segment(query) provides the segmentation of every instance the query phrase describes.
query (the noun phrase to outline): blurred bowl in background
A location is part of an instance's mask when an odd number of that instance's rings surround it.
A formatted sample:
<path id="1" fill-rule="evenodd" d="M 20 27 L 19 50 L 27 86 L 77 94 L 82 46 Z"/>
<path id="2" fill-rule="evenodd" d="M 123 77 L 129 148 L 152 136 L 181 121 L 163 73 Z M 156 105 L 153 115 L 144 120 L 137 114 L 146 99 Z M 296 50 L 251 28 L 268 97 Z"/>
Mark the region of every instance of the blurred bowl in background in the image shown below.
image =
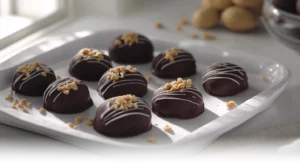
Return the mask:
<path id="1" fill-rule="evenodd" d="M 265 3 L 262 21 L 264 25 L 270 34 L 272 36 L 289 47 L 300 52 L 300 15 L 292 14 L 284 11 L 274 6 L 271 1 L 266 1 Z"/>

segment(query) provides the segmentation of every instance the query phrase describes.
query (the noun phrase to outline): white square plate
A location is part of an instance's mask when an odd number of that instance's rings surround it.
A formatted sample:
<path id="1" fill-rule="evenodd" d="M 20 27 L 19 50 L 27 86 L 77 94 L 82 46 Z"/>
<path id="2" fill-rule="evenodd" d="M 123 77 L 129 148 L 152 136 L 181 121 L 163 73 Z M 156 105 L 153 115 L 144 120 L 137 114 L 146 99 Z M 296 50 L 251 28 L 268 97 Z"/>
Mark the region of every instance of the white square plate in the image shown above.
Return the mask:
<path id="1" fill-rule="evenodd" d="M 172 47 L 180 47 L 192 53 L 197 61 L 197 74 L 191 77 L 195 86 L 200 89 L 203 96 L 206 110 L 202 115 L 194 119 L 189 120 L 167 119 L 160 118 L 153 114 L 152 116 L 153 130 L 138 136 L 129 138 L 110 138 L 96 133 L 92 128 L 80 123 L 78 130 L 74 130 L 68 127 L 66 123 L 70 122 L 75 123 L 74 118 L 79 115 L 91 118 L 94 117 L 96 109 L 103 101 L 96 91 L 97 86 L 97 82 L 85 82 L 89 87 L 91 95 L 95 105 L 86 111 L 80 114 L 64 115 L 47 112 L 46 116 L 40 114 L 39 109 L 42 105 L 42 98 L 27 97 L 20 95 L 14 95 L 19 99 L 25 98 L 29 101 L 33 102 L 33 108 L 29 110 L 28 114 L 10 108 L 11 102 L 5 101 L 5 97 L 10 93 L 11 80 L 14 72 L 19 65 L 37 60 L 48 65 L 53 68 L 56 74 L 62 77 L 66 77 L 70 76 L 67 71 L 70 60 L 79 49 L 86 47 L 106 50 L 113 39 L 124 32 L 128 32 L 130 30 L 106 30 L 75 39 L 69 36 L 63 36 L 45 41 L 22 52 L 1 64 L 0 75 L 0 122 L 10 125 L 42 134 L 88 149 L 107 154 L 114 154 L 116 151 L 121 152 L 136 151 L 148 153 L 160 149 L 168 149 L 168 152 L 180 151 L 181 154 L 190 154 L 198 151 L 224 133 L 238 126 L 258 113 L 266 109 L 284 90 L 288 84 L 291 78 L 291 74 L 288 69 L 279 63 L 265 58 L 255 57 L 245 53 L 223 49 L 204 43 L 193 41 L 177 41 L 169 35 L 162 37 L 155 38 L 155 35 L 150 35 L 146 34 L 153 42 L 156 53 Z M 204 92 L 201 82 L 202 72 L 215 62 L 228 62 L 236 64 L 244 68 L 249 76 L 250 89 L 236 96 L 221 98 L 212 97 Z M 148 93 L 144 98 L 150 106 L 153 91 L 170 80 L 159 79 L 153 76 L 153 80 L 149 84 L 149 89 Z M 151 75 L 151 63 L 140 65 L 134 65 L 142 73 L 146 76 Z M 238 105 L 234 110 L 226 110 L 225 103 L 231 100 L 235 101 Z M 165 125 L 170 125 L 174 131 L 174 134 L 165 133 L 163 129 Z M 159 144 L 153 144 L 146 141 L 148 137 L 158 138 Z M 265 80 L 261 79 L 264 75 Z"/>

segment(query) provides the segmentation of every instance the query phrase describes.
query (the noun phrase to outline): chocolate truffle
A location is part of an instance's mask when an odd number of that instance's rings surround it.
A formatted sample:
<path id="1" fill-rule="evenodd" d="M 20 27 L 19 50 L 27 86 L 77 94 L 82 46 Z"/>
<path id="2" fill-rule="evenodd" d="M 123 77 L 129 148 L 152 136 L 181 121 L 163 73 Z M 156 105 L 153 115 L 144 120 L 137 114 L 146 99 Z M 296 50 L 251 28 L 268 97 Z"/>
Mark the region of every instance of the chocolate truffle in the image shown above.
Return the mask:
<path id="1" fill-rule="evenodd" d="M 145 63 L 152 62 L 150 61 L 154 58 L 153 57 L 154 48 L 150 40 L 146 37 L 142 35 L 135 33 L 125 33 L 122 35 L 117 37 L 113 42 L 113 43 L 109 49 L 109 57 L 114 61 L 120 63 L 131 63 L 129 64 Z"/>
<path id="2" fill-rule="evenodd" d="M 56 76 L 52 69 L 50 68 L 46 65 L 40 63 L 40 62 L 36 61 L 36 62 L 24 65 L 24 66 L 19 67 L 17 71 L 14 74 L 12 86 L 12 90 L 19 94 L 25 95 L 28 96 L 43 96 L 43 94 L 46 89 L 50 84 L 56 80 Z"/>
<path id="3" fill-rule="evenodd" d="M 143 97 L 147 92 L 148 91 L 147 86 L 147 81 L 143 75 L 134 68 L 132 66 L 128 65 L 129 66 L 119 66 L 111 69 L 105 73 L 99 81 L 98 86 L 98 91 L 101 96 L 106 99 L 117 96 L 119 96 L 127 94 L 131 94 L 139 97 Z"/>
<path id="4" fill-rule="evenodd" d="M 278 8 L 290 13 L 296 13 L 296 0 L 273 0 L 274 7 L 275 5 Z"/>
<path id="5" fill-rule="evenodd" d="M 152 100 L 152 109 L 154 113 L 161 117 L 166 117 L 184 119 L 189 119 L 194 118 L 200 115 L 204 112 L 204 104 L 202 96 L 195 86 L 192 85 L 192 81 L 189 79 L 184 81 L 181 77 L 176 80 L 161 87 L 154 92 Z"/>
<path id="6" fill-rule="evenodd" d="M 214 96 L 222 97 L 231 96 L 235 95 L 247 89 L 248 89 L 248 80 L 246 72 L 240 67 L 236 65 L 229 63 L 217 63 L 219 64 L 214 64 L 203 73 L 202 80 L 203 86 L 206 92 L 211 95 Z"/>
<path id="7" fill-rule="evenodd" d="M 104 55 L 100 50 L 94 49 L 84 48 L 76 54 L 72 60 L 69 68 L 69 72 L 72 76 L 81 80 L 92 81 L 98 81 L 106 71 L 113 67 L 110 60 L 108 56 Z"/>
<path id="8" fill-rule="evenodd" d="M 192 54 L 188 52 L 178 48 L 173 48 L 161 53 L 156 57 L 153 59 L 152 64 L 152 72 L 155 76 L 163 78 L 170 78 L 187 77 L 192 75 L 196 73 L 196 63 L 194 58 Z"/>
<path id="9" fill-rule="evenodd" d="M 91 107 L 93 104 L 88 88 L 85 84 L 78 80 L 71 78 L 63 78 L 65 79 L 61 79 L 54 82 L 50 85 L 49 86 L 44 93 L 43 102 L 43 107 L 48 110 L 56 113 L 69 114 L 79 113 L 84 111 Z"/>
<path id="10" fill-rule="evenodd" d="M 152 127 L 151 120 L 151 111 L 149 107 L 145 101 L 140 98 L 136 97 L 133 95 L 124 95 L 122 96 L 114 97 L 106 101 L 98 107 L 94 121 L 94 129 L 101 134 L 108 136 L 115 137 L 126 137 L 138 135 L 145 132 L 149 131 Z"/>

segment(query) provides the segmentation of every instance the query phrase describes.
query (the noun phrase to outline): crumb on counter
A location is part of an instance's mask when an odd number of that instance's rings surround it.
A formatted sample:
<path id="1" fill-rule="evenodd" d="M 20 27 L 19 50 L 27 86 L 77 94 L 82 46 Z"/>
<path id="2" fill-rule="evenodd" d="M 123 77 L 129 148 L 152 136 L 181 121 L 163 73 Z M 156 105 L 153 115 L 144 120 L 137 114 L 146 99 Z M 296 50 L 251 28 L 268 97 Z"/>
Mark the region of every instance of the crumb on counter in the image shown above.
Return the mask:
<path id="1" fill-rule="evenodd" d="M 188 20 L 186 18 L 182 18 L 181 17 L 180 22 L 181 25 L 185 25 L 189 24 Z"/>
<path id="2" fill-rule="evenodd" d="M 204 36 L 203 36 L 205 40 L 215 40 L 215 36 L 210 33 L 204 33 Z"/>
<path id="3" fill-rule="evenodd" d="M 153 78 L 149 75 L 148 77 L 147 75 L 147 82 L 149 83 L 152 79 Z"/>
<path id="4" fill-rule="evenodd" d="M 190 38 L 194 39 L 198 39 L 200 37 L 196 34 L 192 34 L 191 33 Z"/>
<path id="5" fill-rule="evenodd" d="M 176 28 L 177 33 L 178 32 L 182 31 L 182 29 L 181 25 L 178 25 Z"/>
<path id="6" fill-rule="evenodd" d="M 167 124 L 164 128 L 165 133 L 166 132 L 171 133 L 173 132 L 172 128 L 168 125 Z"/>
<path id="7" fill-rule="evenodd" d="M 39 110 L 41 114 L 45 114 L 46 112 L 46 111 L 42 106 Z"/>
<path id="8" fill-rule="evenodd" d="M 69 127 L 70 128 L 75 129 L 75 125 L 71 123 L 67 123 L 67 124 Z"/>
<path id="9" fill-rule="evenodd" d="M 79 124 L 83 122 L 84 118 L 85 117 L 79 116 L 78 116 L 74 118 L 76 119 L 75 120 L 76 124 Z"/>
<path id="10" fill-rule="evenodd" d="M 86 120 L 86 125 L 89 126 L 93 126 L 94 122 L 93 124 L 93 120 L 89 119 Z"/>
<path id="11" fill-rule="evenodd" d="M 158 143 L 159 142 L 158 139 L 150 137 L 146 140 L 148 140 L 148 142 L 153 143 Z"/>
<path id="12" fill-rule="evenodd" d="M 164 27 L 162 23 L 161 22 L 157 22 L 155 25 L 156 28 L 159 29 L 163 29 Z"/>
<path id="13" fill-rule="evenodd" d="M 237 104 L 233 101 L 230 101 L 226 103 L 227 110 L 228 109 L 233 109 L 236 105 Z"/>

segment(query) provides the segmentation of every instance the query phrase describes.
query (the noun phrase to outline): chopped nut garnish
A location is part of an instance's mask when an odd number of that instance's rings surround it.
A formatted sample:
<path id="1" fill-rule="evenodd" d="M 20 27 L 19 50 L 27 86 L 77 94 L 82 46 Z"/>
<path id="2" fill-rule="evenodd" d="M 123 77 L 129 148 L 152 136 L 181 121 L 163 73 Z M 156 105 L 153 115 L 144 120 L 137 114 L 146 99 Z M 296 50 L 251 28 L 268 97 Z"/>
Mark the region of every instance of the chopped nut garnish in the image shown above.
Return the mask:
<path id="1" fill-rule="evenodd" d="M 204 39 L 207 40 L 214 40 L 215 38 L 216 37 L 209 33 L 204 33 Z"/>
<path id="2" fill-rule="evenodd" d="M 83 122 L 84 118 L 85 117 L 79 116 L 78 116 L 74 118 L 76 119 L 75 120 L 76 124 L 79 124 Z"/>
<path id="3" fill-rule="evenodd" d="M 192 86 L 192 82 L 191 79 L 185 80 L 181 79 L 183 78 L 178 78 L 177 80 L 170 83 L 165 84 L 165 88 L 168 92 L 173 91 L 183 91 L 183 90 L 188 88 Z"/>
<path id="4" fill-rule="evenodd" d="M 123 34 L 121 38 L 124 42 L 126 45 L 131 46 L 135 43 L 139 43 L 139 39 L 138 34 L 134 33 L 126 33 L 124 34 Z"/>
<path id="5" fill-rule="evenodd" d="M 149 75 L 148 77 L 147 75 L 147 82 L 149 83 L 152 79 L 153 78 Z"/>
<path id="6" fill-rule="evenodd" d="M 76 56 L 78 60 L 82 60 L 82 59 L 86 60 L 91 59 L 98 59 L 96 60 L 100 61 L 104 59 L 102 52 L 98 50 L 93 49 L 93 50 L 91 49 L 86 48 L 82 49 L 80 53 Z"/>
<path id="7" fill-rule="evenodd" d="M 176 27 L 176 31 L 180 32 L 181 30 L 182 32 L 182 28 L 181 25 L 179 25 Z"/>
<path id="8" fill-rule="evenodd" d="M 189 23 L 187 19 L 185 18 L 181 18 L 180 20 L 180 24 L 183 25 L 187 25 Z"/>
<path id="9" fill-rule="evenodd" d="M 28 113 L 28 110 L 27 109 L 23 109 L 21 110 L 25 113 Z"/>
<path id="10" fill-rule="evenodd" d="M 89 119 L 86 120 L 86 125 L 89 126 L 93 126 L 94 122 L 93 124 L 93 120 Z"/>
<path id="11" fill-rule="evenodd" d="M 20 102 L 18 105 L 17 103 L 17 107 L 21 109 L 25 108 L 24 107 Z"/>
<path id="12" fill-rule="evenodd" d="M 45 73 L 49 73 L 50 71 L 50 69 L 49 68 L 45 68 L 44 71 Z"/>
<path id="13" fill-rule="evenodd" d="M 159 142 L 158 139 L 149 137 L 147 140 L 149 141 L 147 142 L 154 143 L 158 143 Z"/>
<path id="14" fill-rule="evenodd" d="M 17 109 L 16 105 L 14 105 L 10 108 L 15 109 L 17 110 Z"/>
<path id="15" fill-rule="evenodd" d="M 189 36 L 193 39 L 197 39 L 199 36 L 196 34 L 191 34 L 191 36 Z"/>
<path id="16" fill-rule="evenodd" d="M 48 75 L 44 72 L 42 72 L 41 75 L 45 77 Z"/>
<path id="17" fill-rule="evenodd" d="M 167 124 L 164 128 L 165 133 L 166 132 L 171 133 L 173 132 L 172 128 L 168 125 Z"/>
<path id="18" fill-rule="evenodd" d="M 137 108 L 137 100 L 136 96 L 128 94 L 127 95 L 119 96 L 111 100 L 110 103 L 115 110 L 122 109 L 122 110 L 126 110 L 134 108 Z"/>
<path id="19" fill-rule="evenodd" d="M 156 28 L 159 29 L 163 29 L 164 27 L 162 23 L 161 22 L 157 22 L 155 25 Z"/>
<path id="20" fill-rule="evenodd" d="M 117 39 L 117 40 L 114 41 L 114 45 L 116 46 L 120 46 L 122 43 L 122 41 Z"/>
<path id="21" fill-rule="evenodd" d="M 23 99 L 19 102 L 23 105 L 26 105 L 27 101 L 26 99 Z"/>
<path id="22" fill-rule="evenodd" d="M 129 66 L 124 67 L 126 66 L 120 66 L 113 68 L 110 69 L 107 75 L 107 78 L 113 81 L 115 81 L 119 79 L 119 78 L 123 78 L 126 73 L 129 72 L 136 72 L 137 70 L 138 69 L 131 67 L 133 66 L 127 65 Z"/>
<path id="23" fill-rule="evenodd" d="M 74 91 L 78 90 L 77 82 L 78 83 L 77 81 L 72 81 L 74 82 L 67 83 L 63 85 L 58 86 L 57 89 L 58 91 L 62 91 L 64 95 L 65 94 L 67 95 L 69 94 L 71 90 L 76 90 Z"/>
<path id="24" fill-rule="evenodd" d="M 13 102 L 13 105 L 17 105 L 19 102 L 16 98 Z"/>
<path id="25" fill-rule="evenodd" d="M 61 79 L 61 76 L 57 75 L 57 78 L 58 80 Z"/>
<path id="26" fill-rule="evenodd" d="M 71 123 L 66 124 L 71 128 L 74 129 L 75 127 L 75 125 Z"/>
<path id="27" fill-rule="evenodd" d="M 13 95 L 12 94 L 8 95 L 5 99 L 5 100 L 10 101 L 14 101 Z"/>
<path id="28" fill-rule="evenodd" d="M 64 89 L 63 94 L 68 95 L 70 91 L 69 90 L 65 90 Z"/>
<path id="29" fill-rule="evenodd" d="M 233 109 L 236 105 L 237 104 L 233 101 L 230 101 L 226 103 L 227 110 L 228 109 Z"/>
<path id="30" fill-rule="evenodd" d="M 178 55 L 181 50 L 182 49 L 177 48 L 173 48 L 168 50 L 165 52 L 165 54 L 164 58 L 171 61 L 174 61 L 174 57 Z"/>
<path id="31" fill-rule="evenodd" d="M 214 63 L 213 62 L 212 67 L 216 67 L 217 65 L 218 64 Z"/>
<path id="32" fill-rule="evenodd" d="M 18 69 L 18 72 L 22 73 L 24 75 L 28 78 L 32 75 L 29 74 L 34 71 L 37 71 L 43 68 L 41 63 L 37 61 L 36 62 L 22 66 L 21 65 Z M 47 71 L 49 70 L 50 72 L 50 69 L 48 68 L 43 69 Z M 42 73 L 43 76 L 46 74 Z"/>
<path id="33" fill-rule="evenodd" d="M 42 106 L 39 110 L 41 114 L 45 114 L 46 112 L 46 111 Z"/>

